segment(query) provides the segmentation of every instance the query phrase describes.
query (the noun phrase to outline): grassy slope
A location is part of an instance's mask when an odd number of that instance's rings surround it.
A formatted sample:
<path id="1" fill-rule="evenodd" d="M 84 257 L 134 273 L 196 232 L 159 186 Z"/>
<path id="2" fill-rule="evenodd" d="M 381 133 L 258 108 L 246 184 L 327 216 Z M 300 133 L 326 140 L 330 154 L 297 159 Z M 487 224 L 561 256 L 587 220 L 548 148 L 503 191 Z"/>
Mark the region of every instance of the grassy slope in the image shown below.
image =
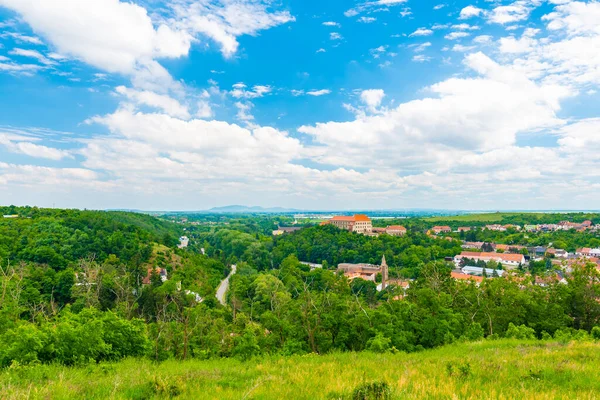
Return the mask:
<path id="1" fill-rule="evenodd" d="M 323 356 L 300 356 L 257 360 L 244 363 L 233 359 L 204 361 L 170 361 L 155 365 L 147 360 L 128 360 L 114 364 L 104 364 L 78 368 L 68 368 L 55 366 L 17 367 L 0 373 L 0 391 L 3 399 L 23 398 L 65 399 L 146 398 L 167 398 L 170 392 L 184 399 L 292 399 L 349 398 L 353 388 L 364 381 L 385 380 L 393 387 L 393 398 L 429 398 L 446 399 L 453 398 L 552 399 L 585 399 L 600 398 L 600 343 L 573 343 L 566 345 L 547 342 L 522 342 L 503 340 L 456 345 L 414 354 L 378 355 L 367 353 L 348 353 Z M 471 373 L 468 377 L 450 376 L 446 368 L 449 363 L 455 366 L 470 364 Z"/>

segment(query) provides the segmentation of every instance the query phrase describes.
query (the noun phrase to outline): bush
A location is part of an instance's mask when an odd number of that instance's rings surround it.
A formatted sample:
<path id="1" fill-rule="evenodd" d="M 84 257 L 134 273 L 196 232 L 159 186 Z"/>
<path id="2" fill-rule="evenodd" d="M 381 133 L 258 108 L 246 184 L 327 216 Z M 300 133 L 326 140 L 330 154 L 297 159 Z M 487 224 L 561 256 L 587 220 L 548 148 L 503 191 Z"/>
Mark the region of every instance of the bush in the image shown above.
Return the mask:
<path id="1" fill-rule="evenodd" d="M 384 353 L 390 351 L 391 339 L 384 336 L 382 333 L 378 332 L 375 336 L 369 339 L 367 343 L 367 350 L 377 353 Z"/>
<path id="2" fill-rule="evenodd" d="M 524 340 L 532 340 L 536 339 L 535 334 L 535 329 L 531 328 L 524 325 L 516 326 L 511 322 L 506 332 L 505 337 L 510 338 Z"/>
<path id="3" fill-rule="evenodd" d="M 15 362 L 22 364 L 29 364 L 43 361 L 45 352 L 48 352 L 49 340 L 48 336 L 34 325 L 29 323 L 25 323 L 4 333 L 0 338 L 2 344 L 0 347 L 0 367 L 6 367 Z"/>
<path id="4" fill-rule="evenodd" d="M 592 328 L 591 333 L 591 337 L 595 340 L 600 340 L 600 326 L 596 326 Z"/>
<path id="5" fill-rule="evenodd" d="M 478 341 L 483 339 L 484 335 L 484 331 L 480 324 L 478 323 L 472 323 L 465 332 L 463 336 L 463 338 L 469 341 Z"/>
<path id="6" fill-rule="evenodd" d="M 364 383 L 360 385 L 353 390 L 352 396 L 352 400 L 384 400 L 391 399 L 391 389 L 387 383 L 383 381 L 378 382 Z"/>

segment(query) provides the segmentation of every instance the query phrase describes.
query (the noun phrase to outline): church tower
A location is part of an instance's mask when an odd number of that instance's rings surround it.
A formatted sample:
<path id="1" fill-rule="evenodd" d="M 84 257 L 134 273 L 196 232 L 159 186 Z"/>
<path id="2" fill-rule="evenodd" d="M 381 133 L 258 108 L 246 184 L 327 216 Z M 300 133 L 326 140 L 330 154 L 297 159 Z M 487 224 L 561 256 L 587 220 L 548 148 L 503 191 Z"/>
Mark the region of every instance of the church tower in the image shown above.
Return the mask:
<path id="1" fill-rule="evenodd" d="M 383 255 L 381 263 L 382 283 L 382 290 L 385 290 L 386 286 L 387 288 L 388 274 L 388 266 L 386 262 L 385 255 Z"/>

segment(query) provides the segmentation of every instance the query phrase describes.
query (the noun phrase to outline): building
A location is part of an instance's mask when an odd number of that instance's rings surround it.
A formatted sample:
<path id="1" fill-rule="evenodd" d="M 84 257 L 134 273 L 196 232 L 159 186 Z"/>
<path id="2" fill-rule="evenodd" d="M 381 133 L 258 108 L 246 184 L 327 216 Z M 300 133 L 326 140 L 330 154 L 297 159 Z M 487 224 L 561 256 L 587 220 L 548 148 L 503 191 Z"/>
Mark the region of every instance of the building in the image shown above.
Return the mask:
<path id="1" fill-rule="evenodd" d="M 312 271 L 316 269 L 322 269 L 324 265 L 315 263 L 300 261 L 300 264 L 308 266 L 310 269 Z"/>
<path id="2" fill-rule="evenodd" d="M 179 238 L 180 243 L 176 246 L 181 249 L 188 247 L 189 243 L 189 239 L 187 236 L 183 236 Z"/>
<path id="3" fill-rule="evenodd" d="M 506 272 L 503 270 L 491 269 L 472 266 L 464 266 L 461 271 L 465 274 L 479 276 L 483 276 L 485 270 L 485 275 L 488 277 L 499 276 L 497 277 L 502 277 L 502 275 Z"/>
<path id="4" fill-rule="evenodd" d="M 568 252 L 562 249 L 547 248 L 546 255 L 549 256 L 553 256 L 557 258 L 568 258 L 569 254 Z"/>
<path id="5" fill-rule="evenodd" d="M 484 244 L 484 242 L 472 242 L 464 241 L 462 245 L 460 246 L 464 249 L 474 249 L 481 250 Z"/>
<path id="6" fill-rule="evenodd" d="M 462 232 L 467 232 L 471 230 L 471 227 L 458 227 L 457 230 L 459 233 Z"/>
<path id="7" fill-rule="evenodd" d="M 362 214 L 357 214 L 353 216 L 336 216 L 326 222 L 341 229 L 363 234 L 368 234 L 372 233 L 372 223 L 371 219 L 367 216 Z"/>
<path id="8" fill-rule="evenodd" d="M 385 230 L 385 231 L 388 235 L 397 236 L 402 236 L 406 234 L 407 230 L 405 227 L 401 226 L 388 226 Z"/>
<path id="9" fill-rule="evenodd" d="M 481 260 L 487 263 L 488 262 L 493 261 L 501 263 L 505 267 L 511 269 L 519 267 L 519 265 L 523 265 L 526 261 L 524 255 L 520 254 L 491 253 L 487 252 L 472 252 L 463 251 L 461 254 L 454 257 L 454 261 L 456 266 L 460 266 L 461 261 L 463 258 L 477 261 Z"/>
<path id="10" fill-rule="evenodd" d="M 496 244 L 495 243 L 491 244 L 492 248 L 496 251 L 509 252 L 516 253 L 520 252 L 527 247 L 524 246 L 516 245 Z"/>
<path id="11" fill-rule="evenodd" d="M 577 256 L 590 257 L 595 257 L 600 258 L 600 249 L 596 248 L 581 248 L 576 250 L 576 254 Z"/>
<path id="12" fill-rule="evenodd" d="M 466 274 L 459 272 L 452 271 L 451 274 L 451 278 L 458 281 L 469 281 L 474 282 L 478 285 L 483 281 L 483 277 L 479 276 L 472 275 Z"/>
<path id="13" fill-rule="evenodd" d="M 343 263 L 338 265 L 337 271 L 342 273 L 351 280 L 358 278 L 369 281 L 376 282 L 377 273 L 382 275 L 381 291 L 387 287 L 388 277 L 388 267 L 384 256 L 383 255 L 381 265 L 365 264 L 359 264 Z"/>
<path id="14" fill-rule="evenodd" d="M 452 232 L 452 229 L 448 226 L 435 226 L 431 228 L 431 231 L 436 234 L 444 233 L 448 233 Z"/>
<path id="15" fill-rule="evenodd" d="M 17 218 L 20 216 L 18 215 L 3 215 L 3 218 Z"/>
<path id="16" fill-rule="evenodd" d="M 492 224 L 490 225 L 486 225 L 484 229 L 495 231 L 506 231 L 507 229 L 507 228 L 501 225 L 497 224 Z"/>

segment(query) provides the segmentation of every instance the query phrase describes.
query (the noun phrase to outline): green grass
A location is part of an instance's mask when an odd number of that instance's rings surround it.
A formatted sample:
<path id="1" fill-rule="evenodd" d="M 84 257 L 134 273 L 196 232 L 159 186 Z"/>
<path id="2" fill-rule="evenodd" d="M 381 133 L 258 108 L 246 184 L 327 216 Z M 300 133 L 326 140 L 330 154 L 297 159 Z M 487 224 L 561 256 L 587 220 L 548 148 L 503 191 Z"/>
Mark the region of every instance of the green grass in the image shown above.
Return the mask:
<path id="1" fill-rule="evenodd" d="M 466 399 L 600 399 L 600 343 L 574 342 L 566 345 L 552 342 L 523 342 L 504 340 L 453 345 L 434 350 L 411 354 L 396 354 L 346 353 L 321 356 L 314 355 L 257 359 L 246 363 L 233 359 L 198 361 L 169 361 L 157 364 L 145 359 L 141 360 L 131 359 L 120 362 L 73 368 L 54 366 L 12 367 L 0 373 L 0 391 L 2 399 L 139 399 L 162 398 L 201 399 L 350 399 L 354 388 L 366 382 L 384 381 L 391 387 L 393 399 Z"/>

